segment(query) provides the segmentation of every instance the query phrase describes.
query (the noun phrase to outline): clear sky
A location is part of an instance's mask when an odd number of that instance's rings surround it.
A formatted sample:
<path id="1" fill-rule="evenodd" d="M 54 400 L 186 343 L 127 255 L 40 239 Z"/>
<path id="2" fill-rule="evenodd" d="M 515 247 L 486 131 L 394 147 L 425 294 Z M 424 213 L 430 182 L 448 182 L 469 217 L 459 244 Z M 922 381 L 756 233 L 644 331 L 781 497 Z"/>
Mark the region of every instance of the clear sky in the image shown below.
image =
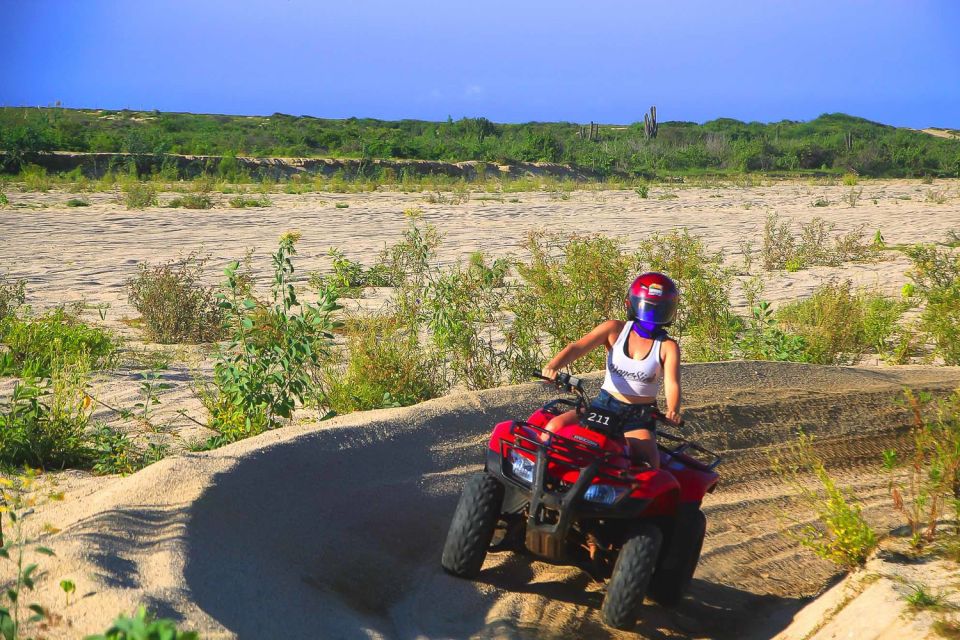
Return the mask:
<path id="1" fill-rule="evenodd" d="M 674 0 L 667 2 L 592 0 L 435 1 L 431 0 L 0 0 L 0 104 L 93 107 L 245 114 L 283 113 L 314 116 L 439 119 L 484 116 L 498 122 L 555 121 L 626 123 L 640 120 L 648 105 L 657 104 L 661 120 L 707 120 L 722 116 L 748 120 L 809 119 L 826 112 L 844 112 L 895 125 L 960 127 L 960 2 L 953 0 Z"/>

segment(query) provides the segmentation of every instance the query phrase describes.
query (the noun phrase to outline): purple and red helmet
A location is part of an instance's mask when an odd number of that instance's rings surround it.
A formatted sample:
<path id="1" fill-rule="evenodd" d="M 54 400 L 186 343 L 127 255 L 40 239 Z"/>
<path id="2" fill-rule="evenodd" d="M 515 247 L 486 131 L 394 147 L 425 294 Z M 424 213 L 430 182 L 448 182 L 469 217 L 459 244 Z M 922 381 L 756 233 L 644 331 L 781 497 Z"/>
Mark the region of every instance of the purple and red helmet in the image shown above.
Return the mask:
<path id="1" fill-rule="evenodd" d="M 673 280 L 664 274 L 657 272 L 646 272 L 637 277 L 629 287 L 626 300 L 627 316 L 629 320 L 660 326 L 666 326 L 673 322 L 676 316 L 679 299 L 679 293 Z"/>

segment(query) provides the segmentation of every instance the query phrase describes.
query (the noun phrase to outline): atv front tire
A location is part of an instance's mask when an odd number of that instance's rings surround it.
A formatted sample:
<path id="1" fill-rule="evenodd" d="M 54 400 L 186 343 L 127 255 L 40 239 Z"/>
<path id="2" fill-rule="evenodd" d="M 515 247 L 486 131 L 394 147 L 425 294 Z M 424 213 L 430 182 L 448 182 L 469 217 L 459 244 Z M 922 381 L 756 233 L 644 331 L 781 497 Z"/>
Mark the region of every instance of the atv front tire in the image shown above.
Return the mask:
<path id="1" fill-rule="evenodd" d="M 658 527 L 651 525 L 643 525 L 626 542 L 621 548 L 608 584 L 601 612 L 603 621 L 606 625 L 623 630 L 629 630 L 635 625 L 640 613 L 650 580 L 655 571 L 662 540 L 662 533 Z"/>
<path id="2" fill-rule="evenodd" d="M 678 515 L 674 530 L 651 582 L 649 590 L 652 599 L 664 606 L 674 606 L 681 600 L 692 578 L 698 563 L 705 535 L 706 519 L 699 506 L 690 505 L 690 508 L 681 511 Z"/>
<path id="3" fill-rule="evenodd" d="M 487 473 L 478 473 L 468 478 L 465 483 L 448 532 L 441 559 L 442 566 L 449 573 L 456 576 L 471 579 L 478 575 L 488 550 L 500 514 L 505 488 L 495 479 Z"/>

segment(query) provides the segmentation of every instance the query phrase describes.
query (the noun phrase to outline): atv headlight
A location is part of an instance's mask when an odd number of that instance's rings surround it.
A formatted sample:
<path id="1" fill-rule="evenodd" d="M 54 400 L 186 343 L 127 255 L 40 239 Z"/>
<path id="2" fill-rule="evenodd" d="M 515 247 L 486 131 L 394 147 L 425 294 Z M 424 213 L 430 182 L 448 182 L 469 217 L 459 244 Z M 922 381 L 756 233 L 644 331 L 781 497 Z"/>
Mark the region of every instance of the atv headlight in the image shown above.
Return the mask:
<path id="1" fill-rule="evenodd" d="M 621 494 L 626 491 L 626 487 L 616 487 L 605 484 L 592 484 L 584 494 L 584 499 L 591 502 L 607 505 L 613 504 Z"/>
<path id="2" fill-rule="evenodd" d="M 510 449 L 508 457 L 511 467 L 512 475 L 521 480 L 532 484 L 534 476 L 535 462 L 523 456 L 515 449 Z"/>

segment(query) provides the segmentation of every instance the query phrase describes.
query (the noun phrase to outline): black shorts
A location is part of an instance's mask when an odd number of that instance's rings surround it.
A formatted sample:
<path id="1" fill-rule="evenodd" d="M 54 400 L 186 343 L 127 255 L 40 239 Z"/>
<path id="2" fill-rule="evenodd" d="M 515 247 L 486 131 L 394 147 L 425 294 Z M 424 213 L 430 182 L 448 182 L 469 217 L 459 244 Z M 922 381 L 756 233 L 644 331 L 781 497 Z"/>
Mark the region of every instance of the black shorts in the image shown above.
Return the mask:
<path id="1" fill-rule="evenodd" d="M 642 404 L 626 403 L 614 397 L 608 392 L 601 389 L 599 395 L 592 401 L 590 406 L 610 412 L 618 416 L 621 421 L 623 432 L 640 429 L 646 429 L 656 434 L 656 423 L 651 414 L 651 409 L 656 409 L 656 403 Z"/>

